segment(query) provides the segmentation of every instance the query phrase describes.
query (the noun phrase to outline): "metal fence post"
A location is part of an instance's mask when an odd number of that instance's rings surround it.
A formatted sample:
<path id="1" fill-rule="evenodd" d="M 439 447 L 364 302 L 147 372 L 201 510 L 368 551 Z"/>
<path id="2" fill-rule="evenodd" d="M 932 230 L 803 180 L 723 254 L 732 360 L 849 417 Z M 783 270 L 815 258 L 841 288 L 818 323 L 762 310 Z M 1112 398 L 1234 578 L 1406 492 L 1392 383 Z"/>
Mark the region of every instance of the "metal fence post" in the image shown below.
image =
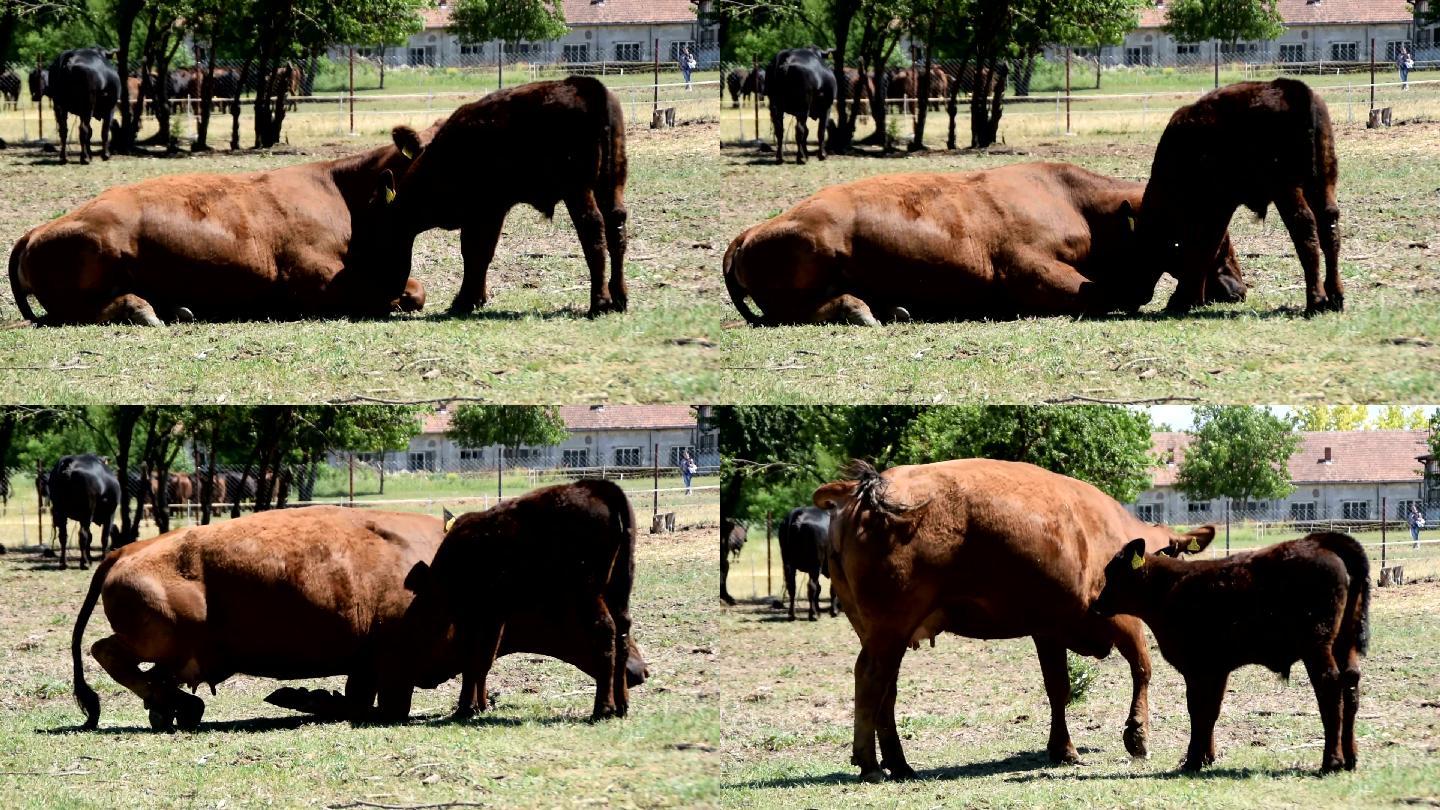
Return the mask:
<path id="1" fill-rule="evenodd" d="M 1382 571 L 1386 567 L 1387 551 L 1387 537 L 1388 497 L 1382 497 L 1381 502 L 1381 567 Z"/>
<path id="2" fill-rule="evenodd" d="M 658 111 L 659 63 L 659 38 L 655 38 L 653 49 L 653 103 L 652 116 Z"/>
<path id="3" fill-rule="evenodd" d="M 44 497 L 38 484 L 36 488 L 37 498 L 37 547 L 41 547 L 44 543 L 43 524 L 43 503 Z M 36 458 L 36 481 L 38 482 L 43 472 L 40 459 Z"/>
<path id="4" fill-rule="evenodd" d="M 349 481 L 348 486 L 349 506 L 354 508 L 354 452 L 348 453 L 348 475 Z"/>
<path id="5" fill-rule="evenodd" d="M 1065 133 L 1070 134 L 1073 132 L 1071 124 L 1071 66 L 1072 58 L 1071 47 L 1067 45 L 1066 50 L 1065 77 Z"/>
<path id="6" fill-rule="evenodd" d="M 759 108 L 760 104 L 760 81 L 758 75 L 758 57 L 752 57 L 752 66 L 751 79 L 753 83 L 754 97 L 753 105 L 754 113 L 755 138 L 756 142 L 761 141 Z M 741 137 L 743 141 L 743 125 L 741 131 Z"/>
<path id="7" fill-rule="evenodd" d="M 355 77 L 354 70 L 355 66 L 354 55 L 354 47 L 352 44 L 349 48 L 349 127 L 351 136 L 356 135 L 354 114 L 355 108 Z"/>
<path id="8" fill-rule="evenodd" d="M 503 467 L 504 445 L 497 446 L 496 470 L 497 472 L 497 504 L 503 496 Z"/>
<path id="9" fill-rule="evenodd" d="M 1230 502 L 1227 498 L 1226 504 L 1225 525 L 1225 551 L 1227 558 L 1230 554 Z"/>
<path id="10" fill-rule="evenodd" d="M 1371 37 L 1370 42 L 1369 64 L 1370 72 L 1370 98 L 1369 109 L 1374 111 L 1375 107 L 1375 38 Z"/>
<path id="11" fill-rule="evenodd" d="M 767 510 L 766 517 L 766 549 L 767 571 L 767 596 L 772 595 L 773 591 L 771 573 L 771 546 L 772 524 L 772 513 Z"/>
<path id="12" fill-rule="evenodd" d="M 653 478 L 653 515 L 658 515 L 658 443 L 654 443 L 652 454 Z"/>

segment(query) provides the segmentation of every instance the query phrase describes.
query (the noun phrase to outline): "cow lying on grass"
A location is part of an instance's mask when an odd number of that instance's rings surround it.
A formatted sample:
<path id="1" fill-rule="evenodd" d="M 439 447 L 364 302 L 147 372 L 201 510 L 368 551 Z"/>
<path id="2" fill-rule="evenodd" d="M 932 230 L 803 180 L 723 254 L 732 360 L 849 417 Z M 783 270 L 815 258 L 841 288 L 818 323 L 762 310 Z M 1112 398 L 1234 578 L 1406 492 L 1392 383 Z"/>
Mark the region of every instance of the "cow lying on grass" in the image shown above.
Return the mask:
<path id="1" fill-rule="evenodd" d="M 144 700 L 153 729 L 196 728 L 204 712 L 204 701 L 181 691 L 180 686 L 217 685 L 237 673 L 285 680 L 346 675 L 345 704 L 335 713 L 366 720 L 377 697 L 377 665 L 416 652 L 404 644 L 403 618 L 413 599 L 402 583 L 413 566 L 432 560 L 444 536 L 443 521 L 426 515 L 316 506 L 258 513 L 216 524 L 179 530 L 120 548 L 104 558 L 94 575 L 71 636 L 75 695 L 86 716 L 85 728 L 96 728 L 100 714 L 99 697 L 84 679 L 81 654 L 82 635 L 96 602 L 101 600 L 113 634 L 95 643 L 90 651 L 112 677 Z M 510 624 L 496 655 L 523 652 L 554 656 L 594 673 L 592 649 L 571 643 L 574 635 L 533 618 Z M 433 688 L 461 670 L 451 631 L 411 664 L 426 671 L 422 684 Z M 640 650 L 631 644 L 622 665 L 631 686 L 645 681 L 646 669 Z"/>
<path id="2" fill-rule="evenodd" d="M 413 684 L 426 685 L 427 672 L 413 663 L 434 660 L 433 650 L 445 644 L 452 627 L 462 663 L 463 681 L 456 716 L 467 717 L 486 706 L 486 678 L 500 648 L 513 632 L 531 630 L 540 635 L 542 654 L 569 653 L 571 660 L 595 678 L 596 692 L 592 720 L 625 715 L 628 709 L 626 661 L 630 629 L 629 603 L 634 574 L 635 521 L 628 498 L 617 484 L 601 479 L 541 488 L 482 512 L 468 513 L 454 519 L 430 565 L 417 561 L 403 583 L 416 597 L 406 612 L 404 634 L 413 652 L 394 658 L 383 672 L 378 704 L 382 718 L 401 719 L 408 714 Z M 545 596 L 537 599 L 537 588 L 543 588 Z"/>
<path id="3" fill-rule="evenodd" d="M 394 144 L 344 158 L 253 173 L 164 176 L 108 190 L 76 210 L 30 231 L 17 242 L 9 258 L 10 285 L 23 318 L 45 325 L 110 323 L 158 325 L 170 320 L 226 320 L 334 315 L 368 316 L 423 308 L 424 288 L 417 280 L 389 285 L 354 267 L 356 257 L 376 252 L 385 203 L 381 189 L 393 185 L 393 175 L 403 171 L 435 128 L 420 136 L 408 127 L 397 127 Z M 33 294 L 46 313 L 37 318 L 28 300 Z"/>
<path id="4" fill-rule="evenodd" d="M 1101 617 L 1088 609 L 1103 585 L 1104 566 L 1131 536 L 1148 550 L 1197 551 L 1215 535 L 1209 525 L 1181 535 L 1164 526 L 1143 524 L 1112 498 L 1091 485 L 1023 463 L 970 459 L 878 470 L 863 462 L 853 462 L 848 479 L 827 484 L 814 491 L 814 505 L 831 510 L 830 582 L 863 646 L 855 665 L 856 695 L 852 763 L 860 767 L 862 780 L 902 779 L 916 775 L 904 758 L 894 714 L 898 676 L 905 651 L 948 631 L 977 639 L 1033 637 L 1050 706 L 1051 720 L 1047 753 L 1054 762 L 1079 762 L 1066 725 L 1065 709 L 1070 697 L 1066 650 L 1102 658 L 1118 647 L 1130 666 L 1134 692 L 1122 739 L 1132 756 L 1147 755 L 1150 662 L 1140 621 L 1130 616 Z M 877 735 L 883 760 L 875 759 Z"/>
<path id="5" fill-rule="evenodd" d="M 1243 205 L 1260 217 L 1273 202 L 1290 235 L 1304 271 L 1308 314 L 1343 309 L 1344 295 L 1338 267 L 1340 236 L 1336 187 L 1338 172 L 1333 131 L 1326 103 L 1303 82 L 1282 78 L 1269 82 L 1244 82 L 1217 89 L 1174 112 L 1158 144 L 1137 225 L 1153 280 L 1168 271 L 1180 283 L 1168 307 L 1179 312 L 1207 301 L 1209 273 L 1217 254 L 1226 250 L 1226 229 L 1236 209 Z M 1326 267 L 1323 284 L 1318 270 L 1322 253 Z"/>
<path id="6" fill-rule="evenodd" d="M 1220 560 L 1182 562 L 1147 553 L 1144 540 L 1134 540 L 1115 555 L 1105 568 L 1105 586 L 1092 607 L 1099 615 L 1137 615 L 1151 628 L 1163 657 L 1184 675 L 1192 735 L 1182 768 L 1194 772 L 1215 761 L 1214 730 L 1230 673 L 1245 664 L 1259 664 L 1287 678 L 1294 662 L 1303 660 L 1316 695 L 1324 731 L 1322 771 L 1356 768 L 1354 722 L 1358 706 L 1359 658 L 1367 653 L 1369 634 L 1369 563 L 1364 549 L 1350 535 L 1322 531 L 1256 551 L 1235 554 Z"/>
<path id="7" fill-rule="evenodd" d="M 623 271 L 627 216 L 623 194 L 627 175 L 624 120 L 619 100 L 598 79 L 574 75 L 562 81 L 541 81 L 497 91 L 457 109 L 422 150 L 399 182 L 387 222 L 391 229 L 382 267 L 385 277 L 403 279 L 409 275 L 414 238 L 431 228 L 460 229 L 465 271 L 461 288 L 450 308 L 451 314 L 467 314 L 489 300 L 486 278 L 508 211 L 518 204 L 528 204 L 549 218 L 563 201 L 575 226 L 590 274 L 590 316 L 626 309 L 628 300 Z M 608 288 L 605 282 L 605 260 L 607 249 L 612 267 Z"/>
<path id="8" fill-rule="evenodd" d="M 1157 280 L 1135 268 L 1135 212 L 1145 188 L 1139 183 L 1102 176 L 1066 163 L 1027 163 L 968 173 L 882 175 L 826 188 L 775 218 L 747 229 L 731 242 L 724 259 L 725 280 L 734 305 L 752 326 L 827 322 L 877 325 L 881 320 L 926 320 L 1135 311 L 1150 300 Z M 1228 240 L 1208 271 L 1214 282 L 1205 288 L 1213 301 L 1243 301 L 1246 289 Z M 764 314 L 753 313 L 744 300 L 748 294 Z"/>

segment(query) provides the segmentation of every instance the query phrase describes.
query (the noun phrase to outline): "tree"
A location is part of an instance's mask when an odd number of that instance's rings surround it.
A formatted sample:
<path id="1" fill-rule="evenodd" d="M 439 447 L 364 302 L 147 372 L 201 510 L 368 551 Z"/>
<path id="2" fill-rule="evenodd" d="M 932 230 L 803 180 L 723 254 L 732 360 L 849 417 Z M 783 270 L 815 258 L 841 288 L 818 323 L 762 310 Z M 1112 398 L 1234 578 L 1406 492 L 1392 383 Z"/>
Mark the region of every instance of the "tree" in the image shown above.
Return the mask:
<path id="1" fill-rule="evenodd" d="M 1361 429 L 1366 421 L 1368 413 L 1365 405 L 1330 405 L 1318 404 L 1299 407 L 1296 411 L 1297 424 L 1302 429 L 1308 431 L 1348 431 Z"/>
<path id="2" fill-rule="evenodd" d="M 342 408 L 336 434 L 329 446 L 353 451 L 382 454 L 382 461 L 378 466 L 380 494 L 384 495 L 385 471 L 382 453 L 404 449 L 413 437 L 420 433 L 423 408 L 415 406 L 377 405 L 361 405 Z M 302 500 L 309 499 L 302 494 Z"/>
<path id="3" fill-rule="evenodd" d="M 1391 404 L 1385 406 L 1370 420 L 1370 424 L 1376 429 L 1387 430 L 1423 430 L 1427 428 L 1429 421 L 1421 407 L 1408 407 Z"/>
<path id="4" fill-rule="evenodd" d="M 899 460 L 909 463 L 925 463 L 960 458 L 986 458 L 1026 462 L 1091 483 L 1119 501 L 1130 502 L 1151 485 L 1151 421 L 1146 413 L 1113 406 L 992 406 L 968 405 L 929 409 L 912 422 L 904 438 Z"/>
<path id="5" fill-rule="evenodd" d="M 1096 48 L 1096 89 L 1101 87 L 1101 63 L 1098 52 L 1101 47 L 1119 45 L 1124 41 L 1124 37 L 1138 25 L 1140 8 L 1148 4 L 1148 0 L 1077 0 L 1067 6 L 1067 12 L 1057 21 L 1054 42 L 1065 45 L 1091 47 Z"/>
<path id="6" fill-rule="evenodd" d="M 1195 427 L 1190 433 L 1192 440 L 1178 471 L 1177 488 L 1191 500 L 1207 500 L 1221 497 L 1246 502 L 1256 499 L 1280 499 L 1293 491 L 1288 470 L 1288 460 L 1298 447 L 1299 437 L 1295 434 L 1293 420 L 1277 417 L 1264 408 L 1248 406 L 1198 406 L 1195 411 Z"/>
<path id="7" fill-rule="evenodd" d="M 562 442 L 569 435 L 556 406 L 514 406 L 463 404 L 457 407 L 451 418 L 451 425 L 446 434 L 453 442 L 468 447 L 481 447 L 495 445 L 512 449 L 521 445 L 553 446 Z"/>
<path id="8" fill-rule="evenodd" d="M 1181 42 L 1215 41 L 1215 83 L 1218 88 L 1218 43 L 1225 42 L 1232 45 L 1241 40 L 1269 40 L 1277 38 L 1284 32 L 1283 20 L 1277 8 L 1278 0 L 1171 0 L 1163 31 Z"/>
<path id="9" fill-rule="evenodd" d="M 564 35 L 568 30 L 564 18 L 562 0 L 458 0 L 452 10 L 452 20 L 449 30 L 463 41 L 478 42 L 497 40 L 500 44 L 496 62 L 499 83 L 503 88 L 503 53 L 505 44 L 522 40 L 552 40 Z"/>

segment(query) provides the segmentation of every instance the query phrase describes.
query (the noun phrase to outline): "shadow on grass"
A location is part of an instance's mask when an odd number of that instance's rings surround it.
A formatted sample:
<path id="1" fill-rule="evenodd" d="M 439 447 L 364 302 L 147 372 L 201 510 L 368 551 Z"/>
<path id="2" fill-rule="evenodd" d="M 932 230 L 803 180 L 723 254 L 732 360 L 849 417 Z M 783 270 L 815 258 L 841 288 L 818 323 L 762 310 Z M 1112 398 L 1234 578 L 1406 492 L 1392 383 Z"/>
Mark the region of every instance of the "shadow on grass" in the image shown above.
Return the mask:
<path id="1" fill-rule="evenodd" d="M 1053 766 L 1044 751 L 1034 752 L 1020 752 L 1001 759 L 923 770 L 917 770 L 916 781 L 934 780 L 945 781 L 1054 768 L 1070 768 L 1070 766 Z M 785 777 L 727 784 L 726 788 L 751 789 L 788 788 L 830 785 L 850 785 L 859 784 L 858 773 L 853 770 L 822 775 Z M 1091 749 L 1080 749 L 1081 753 L 1086 753 Z M 1049 777 L 1026 777 L 1030 779 Z"/>
<path id="2" fill-rule="evenodd" d="M 208 722 L 203 722 L 191 733 L 234 732 L 260 733 L 294 729 L 312 725 L 343 723 L 347 721 L 343 718 L 308 715 L 254 718 Z M 37 729 L 36 733 L 49 735 L 77 733 L 112 735 L 155 734 L 164 732 L 157 732 L 147 726 L 102 726 L 91 731 L 77 725 L 50 729 Z"/>
<path id="3" fill-rule="evenodd" d="M 1244 780 L 1259 776 L 1270 778 L 1286 776 L 1312 776 L 1318 779 L 1321 775 L 1319 771 L 1293 767 L 1232 768 L 1206 768 L 1199 772 L 1187 772 L 1179 769 L 1161 772 L 1145 771 L 1100 773 L 1086 773 L 1083 768 L 1077 768 L 1072 772 L 1056 776 L 1051 774 L 1008 777 L 1007 782 L 1019 784 L 1044 779 L 1054 780 L 1071 779 L 1078 781 L 1107 780 L 1126 780 L 1225 779 Z"/>
<path id="4" fill-rule="evenodd" d="M 427 322 L 476 321 L 516 321 L 532 319 L 543 320 L 585 320 L 585 313 L 572 307 L 565 307 L 560 309 L 545 311 L 537 311 L 531 310 L 523 311 L 488 309 L 482 308 L 468 314 L 455 314 L 445 311 L 424 315 L 418 319 Z"/>

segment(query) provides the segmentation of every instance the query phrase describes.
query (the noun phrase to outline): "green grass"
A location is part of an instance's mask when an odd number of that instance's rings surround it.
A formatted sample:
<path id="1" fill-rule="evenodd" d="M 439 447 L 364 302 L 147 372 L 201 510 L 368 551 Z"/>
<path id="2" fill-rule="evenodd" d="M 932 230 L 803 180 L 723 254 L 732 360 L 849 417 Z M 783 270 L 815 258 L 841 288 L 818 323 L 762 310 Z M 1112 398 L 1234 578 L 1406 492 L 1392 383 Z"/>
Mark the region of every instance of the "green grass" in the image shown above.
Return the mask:
<path id="1" fill-rule="evenodd" d="M 629 718 L 595 725 L 587 723 L 593 686 L 580 672 L 553 660 L 521 655 L 502 658 L 490 679 L 499 707 L 469 723 L 445 723 L 457 683 L 419 692 L 409 724 L 380 727 L 314 722 L 261 702 L 277 682 L 237 676 L 208 697 L 205 721 L 196 733 L 151 733 L 140 700 L 109 679 L 87 653 L 85 672 L 103 701 L 99 732 L 75 732 L 80 715 L 70 694 L 68 631 L 89 580 L 88 572 L 50 570 L 48 561 L 13 553 L 0 558 L 0 581 L 5 593 L 26 593 L 26 599 L 0 603 L 4 643 L 0 651 L 0 790 L 7 807 L 213 806 L 332 806 L 358 801 L 397 805 L 467 801 L 492 806 L 548 807 L 604 804 L 625 807 L 694 807 L 714 804 L 718 780 L 719 717 L 715 702 L 714 621 L 710 608 L 713 577 L 711 529 L 655 538 L 641 535 L 633 611 L 636 639 L 643 645 L 653 678 L 633 692 Z M 104 634 L 105 619 L 98 612 L 89 625 L 91 641 Z M 317 685 L 339 689 L 338 678 Z"/>
<path id="2" fill-rule="evenodd" d="M 1287 686 L 1259 667 L 1242 668 L 1232 679 L 1216 733 L 1218 762 L 1199 776 L 1183 776 L 1176 770 L 1190 733 L 1182 678 L 1152 647 L 1150 759 L 1132 762 L 1120 740 L 1130 693 L 1128 668 L 1118 653 L 1098 662 L 1085 699 L 1067 708 L 1068 726 L 1084 765 L 1051 767 L 1044 752 L 1050 714 L 1031 640 L 976 641 L 947 634 L 907 655 L 898 681 L 897 720 L 907 757 L 922 779 L 909 783 L 861 784 L 849 762 L 856 637 L 845 616 L 787 623 L 765 596 L 763 527 L 745 548 L 740 570 L 759 572 L 753 585 L 731 568 L 730 590 L 743 604 L 727 611 L 718 628 L 728 687 L 721 694 L 723 772 L 721 802 L 725 807 L 1214 807 L 1431 805 L 1440 802 L 1440 733 L 1435 722 L 1433 683 L 1440 682 L 1440 623 L 1440 582 L 1430 581 L 1374 590 L 1371 653 L 1362 663 L 1362 692 L 1357 727 L 1359 770 L 1318 779 L 1322 730 L 1308 678 L 1299 666 Z M 803 673 L 793 674 L 784 667 L 803 660 Z"/>
<path id="3" fill-rule="evenodd" d="M 748 329 L 733 312 L 725 325 L 723 379 L 736 402 L 921 402 L 1062 400 L 1077 397 L 1122 400 L 1164 398 L 1207 402 L 1426 401 L 1440 385 L 1440 307 L 1440 215 L 1430 190 L 1440 187 L 1440 164 L 1432 150 L 1440 125 L 1419 123 L 1378 132 L 1343 124 L 1337 127 L 1343 236 L 1341 271 L 1347 292 L 1345 313 L 1305 320 L 1301 271 L 1287 234 L 1273 213 L 1263 224 L 1241 211 L 1230 227 L 1251 291 L 1245 304 L 1211 306 L 1181 318 L 1160 312 L 1174 285 L 1167 276 L 1142 314 L 1095 319 L 1035 318 L 1014 321 L 892 325 L 876 329 L 830 326 Z M 830 184 L 888 172 L 977 170 L 1030 159 L 1070 161 L 1100 172 L 1138 179 L 1147 177 L 1157 132 L 1012 140 L 1010 148 L 984 152 L 935 152 L 903 159 L 846 156 L 777 168 L 753 150 L 724 149 L 726 197 L 716 215 L 732 236 Z"/>
<path id="4" fill-rule="evenodd" d="M 512 211 L 490 272 L 491 304 L 472 317 L 453 319 L 442 314 L 463 277 L 458 233 L 434 231 L 419 238 L 411 272 L 429 288 L 428 312 L 369 322 L 329 321 L 180 325 L 156 329 L 98 326 L 40 330 L 0 329 L 0 399 L 35 402 L 300 402 L 369 397 L 394 400 L 462 396 L 509 403 L 706 401 L 716 390 L 718 324 L 723 308 L 715 291 L 723 235 L 704 211 L 720 175 L 713 127 L 698 126 L 658 132 L 637 129 L 630 137 L 630 241 L 626 271 L 632 299 L 629 313 L 587 321 L 588 277 L 574 232 L 563 212 L 551 223 L 526 207 Z M 121 157 L 86 167 L 57 165 L 37 151 L 11 149 L 0 153 L 0 184 L 23 192 L 0 200 L 0 242 L 8 247 L 28 229 L 70 210 L 110 186 L 164 174 L 267 169 L 359 151 L 379 144 L 381 135 L 350 139 L 316 139 L 300 150 L 228 153 L 172 159 Z M 16 318 L 7 285 L 1 318 Z"/>

